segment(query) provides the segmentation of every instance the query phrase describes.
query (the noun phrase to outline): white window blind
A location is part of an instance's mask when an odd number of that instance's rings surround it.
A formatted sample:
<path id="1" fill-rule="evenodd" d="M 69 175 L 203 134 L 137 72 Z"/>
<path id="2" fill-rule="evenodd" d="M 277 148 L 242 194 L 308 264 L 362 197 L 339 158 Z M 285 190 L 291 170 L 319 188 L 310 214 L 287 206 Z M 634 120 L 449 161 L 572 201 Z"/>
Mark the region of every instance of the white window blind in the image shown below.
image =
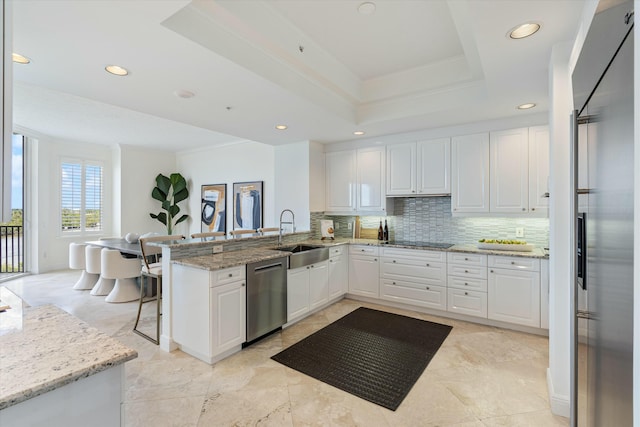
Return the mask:
<path id="1" fill-rule="evenodd" d="M 80 161 L 74 162 L 65 160 L 61 165 L 61 230 L 66 233 L 73 232 L 98 231 L 102 230 L 103 214 L 103 166 Z"/>

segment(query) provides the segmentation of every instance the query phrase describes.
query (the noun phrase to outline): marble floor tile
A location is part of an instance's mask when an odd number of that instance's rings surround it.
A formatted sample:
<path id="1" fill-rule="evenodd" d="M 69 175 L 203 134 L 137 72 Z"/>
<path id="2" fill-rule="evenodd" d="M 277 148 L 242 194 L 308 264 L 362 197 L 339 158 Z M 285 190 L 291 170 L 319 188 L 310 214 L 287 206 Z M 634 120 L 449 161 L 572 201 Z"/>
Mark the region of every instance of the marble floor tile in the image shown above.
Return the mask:
<path id="1" fill-rule="evenodd" d="M 164 352 L 157 346 L 132 332 L 138 306 L 137 302 L 110 304 L 86 292 L 71 289 L 80 273 L 69 270 L 19 278 L 1 284 L 22 298 L 28 305 L 55 304 L 138 351 L 139 357 L 125 364 L 124 401 L 122 407 L 123 427 L 146 426 L 364 426 L 378 427 L 395 426 L 487 427 L 502 426 L 568 426 L 568 419 L 551 415 L 545 374 L 548 364 L 548 339 L 544 337 L 365 302 L 344 299 L 281 331 L 274 334 L 211 366 L 180 351 Z M 395 313 L 453 326 L 450 334 L 398 409 L 391 411 L 354 396 L 293 370 L 270 359 L 275 354 L 361 306 Z M 155 302 L 143 305 L 143 327 L 154 333 Z"/>

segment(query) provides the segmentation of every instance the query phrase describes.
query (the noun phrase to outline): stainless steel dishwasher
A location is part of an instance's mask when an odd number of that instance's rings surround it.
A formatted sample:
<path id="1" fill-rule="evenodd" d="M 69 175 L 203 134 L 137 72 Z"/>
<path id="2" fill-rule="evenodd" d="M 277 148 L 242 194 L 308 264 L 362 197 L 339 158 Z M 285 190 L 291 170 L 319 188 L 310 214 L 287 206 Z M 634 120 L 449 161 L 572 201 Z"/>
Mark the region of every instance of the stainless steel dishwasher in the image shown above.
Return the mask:
<path id="1" fill-rule="evenodd" d="M 287 322 L 287 256 L 253 263 L 247 264 L 247 302 L 246 307 L 247 319 L 246 338 L 247 344 L 279 328 Z"/>

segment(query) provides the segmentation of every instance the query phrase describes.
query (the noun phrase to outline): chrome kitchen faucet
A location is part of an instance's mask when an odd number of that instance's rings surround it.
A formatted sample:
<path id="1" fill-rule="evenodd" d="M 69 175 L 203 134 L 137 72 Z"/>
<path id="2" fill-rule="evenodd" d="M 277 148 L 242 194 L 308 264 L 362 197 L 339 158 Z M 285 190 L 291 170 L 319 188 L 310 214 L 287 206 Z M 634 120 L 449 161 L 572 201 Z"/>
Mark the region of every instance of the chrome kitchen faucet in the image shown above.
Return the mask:
<path id="1" fill-rule="evenodd" d="M 292 232 L 295 232 L 295 215 L 292 210 L 288 209 L 284 209 L 281 213 L 280 215 L 279 224 L 279 232 L 278 245 L 280 246 L 282 243 L 283 228 L 283 224 L 291 224 L 292 228 Z M 290 212 L 292 217 L 291 221 L 289 222 L 283 222 L 283 216 L 285 212 Z"/>

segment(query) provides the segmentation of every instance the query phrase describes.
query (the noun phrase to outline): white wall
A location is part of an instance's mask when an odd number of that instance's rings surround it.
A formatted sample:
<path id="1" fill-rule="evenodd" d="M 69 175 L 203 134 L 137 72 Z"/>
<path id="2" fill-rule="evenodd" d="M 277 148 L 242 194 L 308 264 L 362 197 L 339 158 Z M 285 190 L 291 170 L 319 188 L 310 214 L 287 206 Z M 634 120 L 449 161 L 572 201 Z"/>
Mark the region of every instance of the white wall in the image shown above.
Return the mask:
<path id="1" fill-rule="evenodd" d="M 113 230 L 115 236 L 123 236 L 130 232 L 141 234 L 148 232 L 157 232 L 166 235 L 166 227 L 158 221 L 150 217 L 148 213 L 156 213 L 162 212 L 160 202 L 153 199 L 151 193 L 156 184 L 154 179 L 160 172 L 168 177 L 171 173 L 179 172 L 185 175 L 183 171 L 176 168 L 176 153 L 126 146 L 120 146 L 112 152 L 118 162 L 114 162 L 114 183 L 119 185 L 114 185 L 114 217 L 119 219 Z M 179 204 L 182 214 L 188 210 L 187 200 Z M 199 198 L 199 189 L 195 193 L 191 190 L 190 197 Z M 175 231 L 181 233 L 187 230 L 181 230 L 181 223 Z"/>
<path id="2" fill-rule="evenodd" d="M 280 213 L 285 209 L 291 209 L 295 215 L 295 225 L 297 231 L 305 231 L 310 229 L 310 144 L 307 140 L 299 143 L 275 146 L 275 167 L 274 171 L 276 188 L 275 199 L 275 209 L 276 221 L 279 221 Z M 283 220 L 289 221 L 290 219 L 288 215 Z"/>
<path id="3" fill-rule="evenodd" d="M 571 336 L 570 332 L 571 310 L 570 297 L 573 278 L 571 267 L 573 259 L 573 218 L 572 207 L 573 195 L 571 185 L 571 161 L 570 116 L 573 106 L 572 91 L 569 67 L 569 60 L 572 43 L 564 43 L 553 47 L 550 63 L 550 94 L 551 104 L 549 120 L 550 138 L 550 206 L 549 210 L 550 226 L 549 246 L 550 251 L 549 332 L 549 359 L 548 382 L 551 408 L 553 413 L 567 417 L 570 415 L 570 381 L 571 363 L 570 356 Z"/>
<path id="4" fill-rule="evenodd" d="M 190 219 L 186 221 L 188 230 L 184 234 L 199 232 L 201 228 L 200 217 L 200 193 L 202 185 L 211 184 L 227 184 L 227 233 L 233 229 L 233 214 L 232 191 L 234 182 L 259 181 L 264 181 L 264 198 L 263 202 L 264 222 L 265 227 L 277 226 L 277 219 L 274 212 L 275 207 L 274 203 L 276 191 L 274 172 L 274 146 L 253 142 L 244 142 L 226 146 L 180 152 L 176 156 L 176 170 L 180 171 L 189 183 L 190 194 L 188 208 Z"/>
<path id="5" fill-rule="evenodd" d="M 25 213 L 28 219 L 26 226 L 30 228 L 30 257 L 31 265 L 27 266 L 30 271 L 36 273 L 68 268 L 68 245 L 72 242 L 82 242 L 88 240 L 87 236 L 75 236 L 63 235 L 60 228 L 60 162 L 64 159 L 79 159 L 99 161 L 104 165 L 104 198 L 105 214 L 103 220 L 104 231 L 96 235 L 95 238 L 112 232 L 112 218 L 108 210 L 112 203 L 111 148 L 107 146 L 85 143 L 57 141 L 40 136 L 38 140 L 29 139 L 27 167 L 31 172 L 29 201 L 26 205 L 30 211 Z M 28 132 L 23 133 L 29 137 Z"/>

